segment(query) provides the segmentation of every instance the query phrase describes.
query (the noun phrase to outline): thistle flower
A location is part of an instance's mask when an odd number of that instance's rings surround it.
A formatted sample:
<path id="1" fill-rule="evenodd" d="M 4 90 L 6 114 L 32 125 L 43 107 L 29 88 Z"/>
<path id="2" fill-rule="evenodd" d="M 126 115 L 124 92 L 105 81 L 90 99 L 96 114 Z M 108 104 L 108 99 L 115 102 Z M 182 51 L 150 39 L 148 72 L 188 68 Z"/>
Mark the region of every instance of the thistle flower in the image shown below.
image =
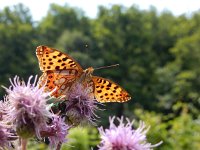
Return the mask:
<path id="1" fill-rule="evenodd" d="M 51 122 L 48 126 L 41 129 L 42 134 L 44 137 L 48 137 L 50 144 L 51 147 L 54 148 L 52 147 L 57 147 L 58 145 L 63 143 L 67 141 L 66 137 L 68 133 L 68 131 L 70 127 L 71 126 L 69 126 L 64 122 L 64 118 L 59 117 L 61 116 L 54 115 Z"/>
<path id="2" fill-rule="evenodd" d="M 110 128 L 104 130 L 102 126 L 98 129 L 100 133 L 101 138 L 101 142 L 99 146 L 99 150 L 148 150 L 161 144 L 162 142 L 159 143 L 154 145 L 151 145 L 151 143 L 148 143 L 146 137 L 146 133 L 148 132 L 149 128 L 150 127 L 147 128 L 143 122 L 140 122 L 139 127 L 136 129 L 132 129 L 133 121 L 131 123 L 129 119 L 127 119 L 127 124 L 124 124 L 123 121 L 124 120 L 123 117 L 116 119 L 119 121 L 119 125 L 117 127 L 114 123 L 115 117 L 111 118 L 109 118 L 110 124 Z"/>
<path id="3" fill-rule="evenodd" d="M 27 84 L 24 82 L 19 80 L 19 77 L 16 76 L 13 81 L 10 78 L 11 85 L 9 88 L 3 87 L 5 88 L 8 95 L 7 94 L 7 98 L 9 101 L 10 105 L 9 109 L 10 109 L 8 112 L 9 122 L 13 124 L 14 128 L 17 132 L 18 135 L 24 138 L 33 137 L 31 136 L 35 135 L 39 138 L 41 137 L 40 134 L 40 128 L 47 125 L 46 123 L 48 119 L 52 117 L 52 113 L 47 109 L 48 107 L 47 103 L 48 97 L 51 93 L 44 93 L 44 87 L 39 88 L 36 84 L 37 79 L 37 75 L 35 78 L 33 84 L 31 84 L 31 80 L 34 76 L 30 76 L 28 81 Z"/>
<path id="4" fill-rule="evenodd" d="M 12 145 L 12 141 L 16 140 L 19 137 L 17 137 L 15 132 L 12 128 L 12 127 L 9 122 L 8 123 L 9 118 L 7 114 L 9 109 L 10 109 L 10 105 L 9 102 L 5 96 L 3 101 L 2 99 L 0 102 L 0 150 L 1 148 L 3 149 L 7 149 L 5 148 L 9 149 Z"/>
<path id="5" fill-rule="evenodd" d="M 17 137 L 12 133 L 10 128 L 6 127 L 6 125 L 0 124 L 0 150 L 2 148 L 3 149 L 8 148 L 8 150 L 11 146 L 11 141 L 16 139 Z"/>
<path id="6" fill-rule="evenodd" d="M 94 123 L 94 121 L 97 116 L 94 112 L 98 109 L 97 105 L 98 103 L 95 99 L 93 94 L 91 94 L 90 89 L 86 87 L 86 88 L 81 84 L 77 83 L 77 84 L 73 86 L 73 87 L 69 93 L 68 98 L 65 103 L 66 107 L 66 114 L 67 122 L 70 123 L 75 126 L 82 122 L 87 121 Z"/>
<path id="7" fill-rule="evenodd" d="M 3 148 L 11 146 L 10 145 L 8 138 L 10 134 L 8 134 L 10 133 L 5 130 L 7 129 L 2 128 L 4 127 L 0 125 L 0 148 Z"/>
<path id="8" fill-rule="evenodd" d="M 10 106 L 9 101 L 8 102 L 6 97 L 5 96 L 4 100 L 0 100 L 0 121 L 3 122 L 8 120 L 6 119 L 8 111 Z"/>

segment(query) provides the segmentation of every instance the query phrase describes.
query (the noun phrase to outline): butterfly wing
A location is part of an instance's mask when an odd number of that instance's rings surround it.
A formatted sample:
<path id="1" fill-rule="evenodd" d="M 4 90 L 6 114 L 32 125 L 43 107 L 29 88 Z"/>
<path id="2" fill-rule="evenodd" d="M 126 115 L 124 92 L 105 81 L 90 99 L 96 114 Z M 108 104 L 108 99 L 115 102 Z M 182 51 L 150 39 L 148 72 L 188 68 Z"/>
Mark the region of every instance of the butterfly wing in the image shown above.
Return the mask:
<path id="1" fill-rule="evenodd" d="M 55 90 L 52 94 L 52 96 L 58 97 L 62 96 L 66 96 L 70 88 L 77 78 L 82 74 L 83 70 L 79 64 L 72 58 L 66 54 L 63 53 L 55 49 L 47 47 L 48 46 L 38 46 L 36 50 L 36 54 L 39 61 L 40 70 L 43 71 L 43 75 L 40 78 L 40 83 L 39 83 L 41 86 L 44 85 L 46 86 L 46 91 L 50 91 Z"/>
<path id="2" fill-rule="evenodd" d="M 39 63 L 40 70 L 44 72 L 51 70 L 61 70 L 72 69 L 76 70 L 81 73 L 83 70 L 79 64 L 71 57 L 68 55 L 61 52 L 60 51 L 53 48 L 50 48 L 46 46 L 38 46 L 36 50 L 36 55 L 38 59 Z"/>
<path id="3" fill-rule="evenodd" d="M 97 100 L 98 101 L 102 103 L 109 102 L 125 102 L 131 99 L 130 95 L 121 87 L 115 83 L 107 79 L 101 77 L 93 76 L 92 79 L 94 83 L 95 89 L 94 93 Z"/>
<path id="4" fill-rule="evenodd" d="M 52 96 L 57 97 L 63 96 L 67 96 L 68 94 L 68 92 L 72 85 L 75 81 L 76 79 L 75 70 L 72 70 L 68 69 L 69 70 L 50 71 L 48 71 L 42 74 L 42 76 L 40 78 L 39 83 L 41 86 L 45 85 L 45 90 L 50 92 L 50 91 L 54 90 L 54 93 L 53 91 Z M 75 73 L 70 73 L 73 72 Z"/>

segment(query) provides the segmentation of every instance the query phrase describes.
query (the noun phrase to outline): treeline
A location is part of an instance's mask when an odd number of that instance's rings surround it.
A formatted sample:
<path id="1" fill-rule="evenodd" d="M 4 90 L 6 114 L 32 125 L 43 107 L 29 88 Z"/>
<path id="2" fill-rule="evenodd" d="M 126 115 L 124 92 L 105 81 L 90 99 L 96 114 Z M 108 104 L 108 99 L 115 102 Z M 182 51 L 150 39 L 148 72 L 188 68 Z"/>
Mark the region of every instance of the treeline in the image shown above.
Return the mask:
<path id="1" fill-rule="evenodd" d="M 104 114 L 99 114 L 105 124 L 108 115 L 124 115 L 146 120 L 155 125 L 159 124 L 158 129 L 155 128 L 155 133 L 152 137 L 166 141 L 164 145 L 161 149 L 172 149 L 177 143 L 168 137 L 179 139 L 172 133 L 176 125 L 184 122 L 191 121 L 191 125 L 182 126 L 181 131 L 189 130 L 189 134 L 179 135 L 188 139 L 192 137 L 194 144 L 189 149 L 195 149 L 200 147 L 200 136 L 193 137 L 193 129 L 191 127 L 197 126 L 196 122 L 199 118 L 200 108 L 199 96 L 200 82 L 200 12 L 196 12 L 190 16 L 183 15 L 179 16 L 175 16 L 169 11 L 158 13 L 154 7 L 147 11 L 143 11 L 134 6 L 128 8 L 114 4 L 111 8 L 100 6 L 97 19 L 91 19 L 85 16 L 82 10 L 66 6 L 60 6 L 56 4 L 51 4 L 47 15 L 41 21 L 37 22 L 33 20 L 28 8 L 20 4 L 13 7 L 7 7 L 0 11 L 0 84 L 9 86 L 9 78 L 18 75 L 26 79 L 32 74 L 41 74 L 39 70 L 38 63 L 35 54 L 35 50 L 38 45 L 47 45 L 58 49 L 71 55 L 85 68 L 90 66 L 95 67 L 110 65 L 119 63 L 120 67 L 111 69 L 99 70 L 93 74 L 112 79 L 126 89 L 133 97 L 131 101 L 125 104 L 106 104 Z M 187 142 L 180 138 L 180 149 L 190 146 L 191 139 Z M 5 93 L 2 88 L 0 91 L 2 98 Z M 160 129 L 162 131 L 160 136 L 156 131 Z M 154 122 L 149 118 L 154 118 Z M 168 133 L 164 132 L 172 130 Z"/>

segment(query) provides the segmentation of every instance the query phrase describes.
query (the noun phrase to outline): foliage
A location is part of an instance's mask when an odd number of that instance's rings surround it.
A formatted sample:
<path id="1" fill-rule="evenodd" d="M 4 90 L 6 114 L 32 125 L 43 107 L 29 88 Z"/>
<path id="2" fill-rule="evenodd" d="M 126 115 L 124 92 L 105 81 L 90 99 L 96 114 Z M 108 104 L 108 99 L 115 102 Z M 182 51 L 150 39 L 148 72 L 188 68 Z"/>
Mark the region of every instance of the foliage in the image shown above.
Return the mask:
<path id="1" fill-rule="evenodd" d="M 188 107 L 186 104 L 179 102 L 174 107 L 174 111 L 176 112 L 177 110 L 181 111 L 179 116 L 178 116 L 172 119 L 171 120 L 172 116 L 174 117 L 174 113 L 172 114 L 166 115 L 164 116 L 160 114 L 157 114 L 153 112 L 149 112 L 139 109 L 135 110 L 135 114 L 142 120 L 145 120 L 147 124 L 151 126 L 149 134 L 150 139 L 151 143 L 155 143 L 159 140 L 163 140 L 163 144 L 156 149 L 165 150 L 174 149 L 178 150 L 187 149 L 195 150 L 200 148 L 200 133 L 199 135 L 200 130 L 199 126 L 200 120 L 196 119 L 194 120 L 188 112 Z"/>
<path id="2" fill-rule="evenodd" d="M 69 142 L 63 145 L 62 150 L 88 150 L 90 149 L 98 144 L 99 144 L 98 132 L 96 128 L 92 127 L 78 127 L 70 130 L 68 137 L 70 140 Z"/>
<path id="3" fill-rule="evenodd" d="M 0 57 L 0 61 L 1 67 L 0 68 L 1 80 L 0 78 L 1 84 L 8 84 L 8 78 L 15 75 L 20 75 L 26 78 L 29 77 L 27 76 L 36 72 L 36 66 L 35 68 L 36 62 L 34 55 L 33 57 L 33 52 L 36 32 L 34 28 L 33 22 L 31 18 L 30 14 L 27 8 L 26 8 L 21 4 L 14 7 L 14 10 L 11 8 L 6 7 L 3 11 L 0 12 L 0 53 L 1 53 Z M 0 92 L 2 96 L 2 88 Z"/>

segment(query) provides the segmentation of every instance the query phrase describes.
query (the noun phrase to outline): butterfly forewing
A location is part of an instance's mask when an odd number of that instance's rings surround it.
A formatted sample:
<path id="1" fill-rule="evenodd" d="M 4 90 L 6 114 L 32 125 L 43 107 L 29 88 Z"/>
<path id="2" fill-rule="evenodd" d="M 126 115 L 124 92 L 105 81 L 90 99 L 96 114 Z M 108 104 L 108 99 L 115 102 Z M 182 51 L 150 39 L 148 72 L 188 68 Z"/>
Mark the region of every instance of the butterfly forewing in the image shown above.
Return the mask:
<path id="1" fill-rule="evenodd" d="M 78 71 L 78 72 L 82 72 L 83 70 L 79 64 L 72 58 L 68 55 L 61 52 L 55 49 L 47 47 L 48 46 L 38 46 L 36 50 L 36 54 L 38 58 L 39 62 L 40 70 L 44 72 L 50 70 L 59 70 L 74 69 Z"/>
<path id="2" fill-rule="evenodd" d="M 130 95 L 121 87 L 115 83 L 107 79 L 101 77 L 93 76 L 92 79 L 94 83 L 95 87 L 95 93 L 94 93 L 97 100 L 98 101 L 103 103 L 108 102 L 125 102 L 131 99 Z"/>

